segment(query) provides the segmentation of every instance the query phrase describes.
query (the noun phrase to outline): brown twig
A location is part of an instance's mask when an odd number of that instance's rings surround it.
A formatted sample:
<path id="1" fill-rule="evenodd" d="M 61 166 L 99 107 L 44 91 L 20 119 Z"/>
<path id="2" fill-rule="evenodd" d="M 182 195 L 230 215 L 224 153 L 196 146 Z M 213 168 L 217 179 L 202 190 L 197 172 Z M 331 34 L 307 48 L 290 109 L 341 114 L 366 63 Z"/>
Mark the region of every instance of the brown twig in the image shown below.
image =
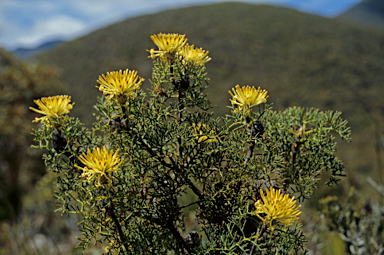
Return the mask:
<path id="1" fill-rule="evenodd" d="M 177 241 L 181 246 L 181 247 L 187 251 L 187 255 L 188 254 L 190 253 L 190 249 L 186 242 L 174 225 L 171 220 L 166 223 L 166 226 L 176 239 Z"/>
<path id="2" fill-rule="evenodd" d="M 255 144 L 255 142 L 253 141 L 251 141 L 246 157 L 245 161 L 244 162 L 244 166 L 243 171 L 245 170 L 250 159 L 253 153 L 254 148 Z M 255 132 L 254 127 L 250 122 L 251 121 L 249 117 L 250 116 L 246 116 L 246 126 L 249 131 L 250 131 L 252 137 L 254 133 Z M 250 127 L 249 127 L 250 125 L 252 126 Z"/>
<path id="3" fill-rule="evenodd" d="M 265 224 L 263 224 L 263 227 L 262 227 L 257 235 L 258 238 L 260 238 L 264 233 L 267 229 L 267 225 Z M 256 245 L 254 244 L 253 244 L 250 252 L 249 255 L 253 255 L 254 254 Z"/>
<path id="4" fill-rule="evenodd" d="M 127 253 L 129 249 L 127 242 L 126 244 L 126 242 L 124 234 L 122 230 L 122 228 L 115 213 L 115 208 L 113 204 L 112 200 L 110 200 L 109 213 L 116 227 L 116 229 L 118 233 L 122 244 L 123 244 L 126 251 Z M 108 191 L 109 195 L 110 196 L 111 191 Z"/>
<path id="5" fill-rule="evenodd" d="M 183 206 L 179 207 L 179 209 L 182 209 L 190 206 L 194 204 L 202 202 L 202 200 L 198 200 L 198 201 L 193 202 Z"/>

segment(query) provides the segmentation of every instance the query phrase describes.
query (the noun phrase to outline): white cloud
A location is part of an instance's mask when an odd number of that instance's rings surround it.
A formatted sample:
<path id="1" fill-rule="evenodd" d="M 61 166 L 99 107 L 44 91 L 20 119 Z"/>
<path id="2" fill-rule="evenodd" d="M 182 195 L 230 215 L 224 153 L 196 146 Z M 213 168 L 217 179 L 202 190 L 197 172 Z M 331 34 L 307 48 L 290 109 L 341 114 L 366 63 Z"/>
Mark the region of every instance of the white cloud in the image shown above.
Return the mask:
<path id="1" fill-rule="evenodd" d="M 41 42 L 45 40 L 49 40 L 57 38 L 67 38 L 81 33 L 87 26 L 81 21 L 68 16 L 63 15 L 59 15 L 46 19 L 40 19 L 36 21 L 32 28 L 24 32 L 22 35 L 18 36 L 17 43 L 26 47 L 33 47 L 38 46 Z"/>

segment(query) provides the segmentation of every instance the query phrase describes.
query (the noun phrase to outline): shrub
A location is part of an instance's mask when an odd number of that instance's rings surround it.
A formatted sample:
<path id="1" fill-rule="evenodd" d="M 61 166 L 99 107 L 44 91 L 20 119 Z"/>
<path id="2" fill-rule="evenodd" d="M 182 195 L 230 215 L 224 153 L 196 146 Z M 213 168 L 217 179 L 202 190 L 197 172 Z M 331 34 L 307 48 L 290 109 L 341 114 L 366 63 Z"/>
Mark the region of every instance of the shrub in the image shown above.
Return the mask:
<path id="1" fill-rule="evenodd" d="M 133 70 L 108 72 L 98 78 L 99 88 L 103 95 L 95 106 L 97 112 L 96 121 L 91 129 L 85 128 L 80 120 L 67 115 L 73 106 L 68 96 L 49 97 L 36 101 L 39 109 L 30 108 L 44 116 L 35 119 L 42 122 L 40 128 L 34 131 L 36 148 L 45 149 L 44 160 L 49 169 L 57 174 L 57 187 L 56 196 L 61 214 L 78 213 L 82 218 L 78 225 L 82 235 L 79 246 L 86 248 L 92 240 L 103 244 L 105 252 L 109 254 L 186 254 L 287 254 L 294 252 L 305 251 L 305 239 L 299 223 L 300 207 L 299 202 L 310 198 L 323 171 L 329 171 L 329 185 L 335 184 L 343 174 L 344 166 L 334 154 L 336 147 L 334 133 L 349 141 L 350 131 L 345 120 L 340 119 L 341 112 L 323 112 L 316 109 L 290 108 L 282 112 L 273 111 L 272 106 L 267 104 L 268 92 L 259 88 L 236 86 L 230 93 L 232 114 L 213 119 L 212 106 L 204 93 L 209 81 L 204 63 L 209 62 L 208 51 L 186 44 L 186 35 L 170 34 L 158 34 L 150 37 L 159 49 L 148 50 L 154 64 L 151 82 L 152 88 L 145 92 L 140 89 L 143 79 Z M 197 206 L 193 229 L 186 223 L 188 214 L 193 206 Z"/>

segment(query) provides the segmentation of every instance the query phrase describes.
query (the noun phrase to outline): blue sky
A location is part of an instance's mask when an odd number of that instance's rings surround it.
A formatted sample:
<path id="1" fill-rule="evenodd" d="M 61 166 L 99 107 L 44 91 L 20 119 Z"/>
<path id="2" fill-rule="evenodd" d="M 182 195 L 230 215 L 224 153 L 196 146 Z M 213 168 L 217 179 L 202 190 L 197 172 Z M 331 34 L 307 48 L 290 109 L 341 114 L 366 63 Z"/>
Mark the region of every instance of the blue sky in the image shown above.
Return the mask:
<path id="1" fill-rule="evenodd" d="M 59 38 L 69 40 L 86 34 L 93 30 L 127 18 L 162 11 L 168 9 L 172 9 L 194 5 L 209 4 L 214 3 L 225 2 L 218 0 L 108 0 L 0 0 L 0 46 L 9 50 L 13 50 L 19 47 L 35 47 L 47 41 Z M 327 17 L 333 17 L 347 10 L 362 0 L 252 0 L 239 1 L 240 2 L 268 4 L 289 7 L 304 12 L 315 14 Z"/>

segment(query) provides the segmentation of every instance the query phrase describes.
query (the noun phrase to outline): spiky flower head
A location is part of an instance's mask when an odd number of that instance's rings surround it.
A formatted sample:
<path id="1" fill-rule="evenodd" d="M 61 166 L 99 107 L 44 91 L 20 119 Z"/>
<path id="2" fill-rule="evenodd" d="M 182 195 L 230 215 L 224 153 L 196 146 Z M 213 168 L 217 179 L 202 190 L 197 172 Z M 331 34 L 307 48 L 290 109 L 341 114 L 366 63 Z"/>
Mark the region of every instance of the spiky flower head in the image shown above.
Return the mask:
<path id="1" fill-rule="evenodd" d="M 266 190 L 266 197 L 261 189 L 260 190 L 261 199 L 257 200 L 255 204 L 256 209 L 255 214 L 272 230 L 276 221 L 287 226 L 288 225 L 292 225 L 294 221 L 298 221 L 300 213 L 302 212 L 298 210 L 302 205 L 296 206 L 296 202 L 295 197 L 290 198 L 288 194 L 283 195 L 280 190 L 274 189 L 273 187 L 269 187 L 271 188 Z"/>
<path id="2" fill-rule="evenodd" d="M 185 61 L 190 62 L 188 61 L 192 61 L 197 65 L 203 65 L 207 62 L 211 60 L 211 58 L 207 56 L 209 52 L 204 50 L 201 48 L 194 48 L 194 45 L 189 46 L 187 43 L 184 47 L 181 47 L 178 53 L 178 55 L 182 56 Z"/>
<path id="3" fill-rule="evenodd" d="M 36 108 L 30 107 L 29 109 L 46 116 L 39 117 L 36 117 L 34 121 L 32 122 L 36 122 L 40 121 L 41 123 L 48 124 L 51 118 L 56 119 L 65 114 L 68 114 L 73 107 L 74 103 L 71 104 L 71 97 L 67 95 L 60 95 L 62 96 L 44 97 L 40 98 L 42 99 L 34 100 L 35 105 L 36 104 L 37 104 L 39 109 L 34 109 Z"/>
<path id="4" fill-rule="evenodd" d="M 259 87 L 256 91 L 255 87 L 246 86 L 241 88 L 238 84 L 235 88 L 232 88 L 233 94 L 230 90 L 229 92 L 233 98 L 230 100 L 233 106 L 237 105 L 239 110 L 245 112 L 243 111 L 247 111 L 252 107 L 258 105 L 262 103 L 266 103 L 269 96 L 267 95 L 267 91 L 259 89 L 261 88 Z"/>
<path id="5" fill-rule="evenodd" d="M 88 148 L 87 152 L 77 158 L 86 166 L 82 167 L 76 165 L 76 167 L 82 170 L 83 172 L 81 176 L 86 178 L 91 183 L 93 179 L 97 179 L 96 186 L 101 186 L 104 184 L 112 184 L 112 177 L 110 173 L 117 171 L 122 163 L 123 163 L 124 159 L 120 159 L 118 156 L 119 149 L 114 154 L 112 148 L 110 154 L 107 149 L 105 145 L 103 148 L 94 148 L 92 153 Z"/>
<path id="6" fill-rule="evenodd" d="M 144 80 L 137 75 L 137 71 L 131 70 L 126 69 L 125 71 L 119 71 L 107 72 L 106 77 L 105 75 L 99 76 L 98 83 L 100 84 L 99 89 L 106 97 L 109 101 L 114 98 L 119 103 L 124 105 L 127 100 L 127 98 L 133 95 L 135 90 L 140 88 L 140 86 Z"/>
<path id="7" fill-rule="evenodd" d="M 198 123 L 197 126 L 194 122 L 192 125 L 195 130 L 196 134 L 196 135 L 198 138 L 198 143 L 204 142 L 207 143 L 213 142 L 217 142 L 216 136 L 213 136 L 213 130 L 212 130 L 204 124 Z M 204 131 L 209 131 L 209 135 L 214 138 L 209 138 L 208 136 L 204 135 Z"/>
<path id="8" fill-rule="evenodd" d="M 158 46 L 158 50 L 152 49 L 146 51 L 149 51 L 151 55 L 150 57 L 153 59 L 156 57 L 159 57 L 164 60 L 168 60 L 172 61 L 175 57 L 176 53 L 180 50 L 180 48 L 184 46 L 187 41 L 187 38 L 185 38 L 185 35 L 180 35 L 176 33 L 171 34 L 171 33 L 167 34 L 163 34 L 161 33 L 157 35 L 152 35 L 151 38 L 155 45 Z"/>

